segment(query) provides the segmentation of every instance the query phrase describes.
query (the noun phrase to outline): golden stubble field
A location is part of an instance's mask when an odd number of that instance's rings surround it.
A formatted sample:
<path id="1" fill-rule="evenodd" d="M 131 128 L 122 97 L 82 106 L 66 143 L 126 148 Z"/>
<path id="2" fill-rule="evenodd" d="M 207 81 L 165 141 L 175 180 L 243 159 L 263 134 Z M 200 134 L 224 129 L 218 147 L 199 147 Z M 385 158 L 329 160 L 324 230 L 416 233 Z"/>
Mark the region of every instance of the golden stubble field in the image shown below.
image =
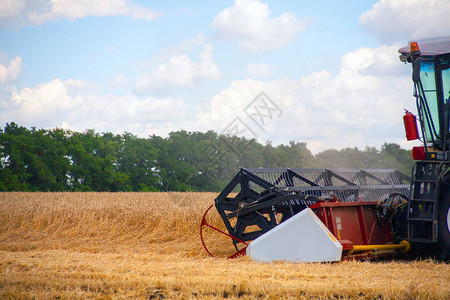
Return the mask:
<path id="1" fill-rule="evenodd" d="M 94 298 L 107 299 L 240 298 L 276 299 L 280 298 L 329 299 L 450 299 L 450 265 L 430 261 L 406 261 L 318 263 L 256 263 L 245 257 L 229 261 L 223 257 L 232 253 L 229 240 L 218 236 L 212 230 L 206 232 L 212 251 L 223 258 L 211 258 L 204 252 L 199 239 L 199 224 L 204 211 L 212 204 L 216 194 L 212 193 L 0 193 L 0 298 L 49 299 Z M 208 221 L 217 226 L 223 225 L 214 210 Z"/>

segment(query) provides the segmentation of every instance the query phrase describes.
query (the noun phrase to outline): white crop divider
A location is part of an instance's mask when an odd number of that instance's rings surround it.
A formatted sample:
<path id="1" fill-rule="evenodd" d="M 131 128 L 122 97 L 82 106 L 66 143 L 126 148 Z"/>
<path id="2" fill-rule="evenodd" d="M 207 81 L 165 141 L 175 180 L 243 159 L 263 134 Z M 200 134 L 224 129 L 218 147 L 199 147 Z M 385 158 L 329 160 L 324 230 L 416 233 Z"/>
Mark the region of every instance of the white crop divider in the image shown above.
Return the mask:
<path id="1" fill-rule="evenodd" d="M 342 246 L 328 229 L 310 208 L 307 208 L 259 237 L 251 242 L 245 252 L 253 259 L 262 262 L 267 262 L 280 260 L 296 262 L 319 262 L 340 261 L 342 256 Z"/>

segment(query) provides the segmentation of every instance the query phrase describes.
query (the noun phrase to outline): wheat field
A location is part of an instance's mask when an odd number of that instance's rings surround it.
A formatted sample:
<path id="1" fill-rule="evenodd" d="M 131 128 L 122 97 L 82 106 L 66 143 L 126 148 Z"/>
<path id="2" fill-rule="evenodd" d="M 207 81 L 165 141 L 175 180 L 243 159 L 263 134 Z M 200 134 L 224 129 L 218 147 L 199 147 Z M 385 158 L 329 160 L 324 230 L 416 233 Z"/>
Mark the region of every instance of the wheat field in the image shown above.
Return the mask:
<path id="1" fill-rule="evenodd" d="M 336 263 L 290 263 L 286 262 L 260 263 L 252 261 L 247 257 L 231 260 L 224 258 L 234 252 L 230 240 L 209 229 L 205 231 L 207 243 L 218 257 L 210 258 L 200 243 L 199 234 L 200 221 L 204 211 L 210 206 L 217 195 L 213 193 L 0 193 L 0 299 L 67 299 L 78 298 L 121 299 L 214 299 L 219 298 L 268 299 L 290 298 L 305 299 L 450 299 L 450 265 L 429 260 L 421 261 L 391 261 L 375 262 L 347 261 Z M 223 226 L 217 213 L 212 209 L 207 221 L 218 227 Z"/>

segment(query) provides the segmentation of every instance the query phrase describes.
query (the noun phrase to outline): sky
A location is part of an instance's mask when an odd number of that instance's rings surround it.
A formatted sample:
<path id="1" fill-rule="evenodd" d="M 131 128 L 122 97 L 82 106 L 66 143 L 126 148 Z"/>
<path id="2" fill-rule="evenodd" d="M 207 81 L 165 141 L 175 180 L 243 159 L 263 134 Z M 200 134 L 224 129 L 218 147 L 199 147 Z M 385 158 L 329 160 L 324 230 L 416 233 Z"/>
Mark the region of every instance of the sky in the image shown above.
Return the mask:
<path id="1" fill-rule="evenodd" d="M 313 154 L 329 149 L 380 147 L 385 143 L 397 143 L 407 150 L 416 144 L 406 141 L 402 118 L 405 109 L 416 113 L 410 66 L 400 62 L 397 50 L 410 40 L 450 35 L 450 2 L 446 0 L 379 0 L 267 1 L 255 0 L 215 1 L 47 0 L 0 0 L 0 126 L 13 122 L 22 126 L 48 129 L 61 128 L 82 132 L 88 129 L 119 134 L 129 132 L 140 137 L 155 135 L 167 137 L 170 132 L 181 130 L 205 132 L 209 130 L 257 139 L 260 143 L 286 144 L 290 141 L 305 142 Z"/>

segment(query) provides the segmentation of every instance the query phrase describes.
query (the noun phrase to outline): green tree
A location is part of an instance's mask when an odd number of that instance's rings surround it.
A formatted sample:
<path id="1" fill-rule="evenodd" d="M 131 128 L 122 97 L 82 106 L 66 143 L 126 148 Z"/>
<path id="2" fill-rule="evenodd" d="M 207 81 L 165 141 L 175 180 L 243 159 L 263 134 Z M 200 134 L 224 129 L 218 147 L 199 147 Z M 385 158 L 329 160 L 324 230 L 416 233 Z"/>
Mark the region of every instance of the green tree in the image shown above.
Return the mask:
<path id="1" fill-rule="evenodd" d="M 33 129 L 29 130 L 14 123 L 6 125 L 4 133 L 0 136 L 0 142 L 3 148 L 3 161 L 1 181 L 8 182 L 3 184 L 5 190 L 9 190 L 52 191 L 63 191 L 66 187 L 66 175 L 68 171 L 68 161 L 65 155 L 65 150 L 62 144 L 58 144 L 58 140 L 52 138 L 52 134 L 64 136 L 64 132 L 48 132 L 42 129 L 40 130 Z"/>
<path id="2" fill-rule="evenodd" d="M 162 183 L 158 173 L 159 167 L 157 166 L 158 150 L 154 147 L 150 141 L 146 139 L 138 138 L 130 133 L 126 133 L 121 136 L 122 142 L 122 146 L 118 160 L 119 171 L 127 175 L 128 178 L 129 190 L 140 191 L 157 191 L 162 187 Z"/>
<path id="3" fill-rule="evenodd" d="M 93 130 L 87 130 L 83 133 L 73 132 L 61 129 L 39 130 L 35 128 L 28 129 L 11 122 L 0 131 L 0 191 L 162 191 L 220 191 L 241 168 L 309 168 L 313 167 L 328 168 L 395 168 L 409 175 L 413 163 L 408 150 L 401 149 L 399 145 L 385 143 L 379 150 L 371 146 L 361 150 L 357 148 L 347 148 L 340 150 L 328 149 L 313 156 L 307 147 L 306 143 L 291 141 L 286 145 L 273 146 L 270 141 L 263 145 L 254 139 L 248 140 L 243 137 L 220 135 L 213 131 L 201 132 L 188 132 L 183 130 L 170 133 L 168 137 L 164 138 L 154 135 L 147 138 L 140 138 L 130 133 L 115 135 L 111 133 L 97 133 Z"/>
<path id="4" fill-rule="evenodd" d="M 126 183 L 128 179 L 127 175 L 118 170 L 118 166 L 117 159 L 121 144 L 118 138 L 108 132 L 102 136 L 93 130 L 88 130 L 83 133 L 73 133 L 69 146 L 69 158 L 71 161 L 71 167 L 70 178 L 72 190 L 91 191 L 119 191 L 128 189 Z"/>
<path id="5" fill-rule="evenodd" d="M 412 159 L 410 150 L 401 149 L 400 145 L 392 143 L 388 144 L 389 143 L 385 143 L 381 148 L 381 152 L 382 158 L 386 165 L 390 165 L 392 169 L 393 167 L 404 173 L 408 175 L 411 173 L 412 168 L 414 164 L 414 160 Z"/>
<path id="6" fill-rule="evenodd" d="M 28 166 L 26 162 L 25 154 L 28 150 L 27 140 L 28 131 L 25 127 L 21 127 L 13 122 L 6 125 L 4 130 L 0 136 L 1 149 L 2 153 L 1 163 L 0 184 L 3 191 L 26 191 L 30 190 L 28 181 L 30 177 L 30 175 L 27 170 Z"/>
<path id="7" fill-rule="evenodd" d="M 197 142 L 194 134 L 183 130 L 181 131 L 173 132 L 169 133 L 169 137 L 165 139 L 155 136 L 150 137 L 153 144 L 157 145 L 160 151 L 158 156 L 157 163 L 160 167 L 160 174 L 163 184 L 163 189 L 167 191 L 182 191 L 195 190 L 195 189 L 190 182 L 193 176 L 196 176 L 198 171 L 196 166 L 200 146 Z"/>

